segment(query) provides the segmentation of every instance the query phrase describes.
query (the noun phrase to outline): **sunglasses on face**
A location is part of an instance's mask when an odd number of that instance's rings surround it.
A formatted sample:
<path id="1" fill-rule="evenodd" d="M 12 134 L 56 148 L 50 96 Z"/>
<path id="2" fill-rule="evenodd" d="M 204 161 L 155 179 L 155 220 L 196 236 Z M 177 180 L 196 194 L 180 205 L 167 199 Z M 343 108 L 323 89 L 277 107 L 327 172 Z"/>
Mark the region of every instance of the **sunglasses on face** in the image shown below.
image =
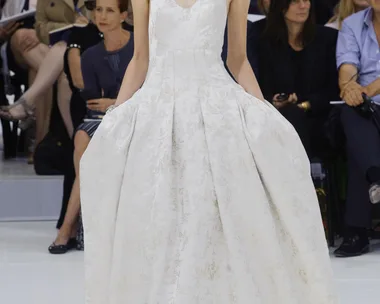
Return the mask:
<path id="1" fill-rule="evenodd" d="M 89 1 L 85 1 L 85 3 L 84 3 L 87 10 L 91 11 L 95 9 L 96 7 L 96 1 L 94 0 L 87 0 Z"/>

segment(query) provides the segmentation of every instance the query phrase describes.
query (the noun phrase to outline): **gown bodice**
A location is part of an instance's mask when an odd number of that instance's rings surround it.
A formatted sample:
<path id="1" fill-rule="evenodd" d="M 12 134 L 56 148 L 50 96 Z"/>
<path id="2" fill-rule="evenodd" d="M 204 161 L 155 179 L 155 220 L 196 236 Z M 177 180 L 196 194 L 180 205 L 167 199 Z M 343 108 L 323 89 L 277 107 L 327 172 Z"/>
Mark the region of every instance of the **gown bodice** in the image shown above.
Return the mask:
<path id="1" fill-rule="evenodd" d="M 219 56 L 222 49 L 227 13 L 226 0 L 197 0 L 190 8 L 184 8 L 174 0 L 150 0 L 150 41 L 151 49 L 161 51 L 159 52 L 171 51 L 202 50 L 210 52 L 214 52 Z M 153 50 L 152 55 L 156 53 Z"/>

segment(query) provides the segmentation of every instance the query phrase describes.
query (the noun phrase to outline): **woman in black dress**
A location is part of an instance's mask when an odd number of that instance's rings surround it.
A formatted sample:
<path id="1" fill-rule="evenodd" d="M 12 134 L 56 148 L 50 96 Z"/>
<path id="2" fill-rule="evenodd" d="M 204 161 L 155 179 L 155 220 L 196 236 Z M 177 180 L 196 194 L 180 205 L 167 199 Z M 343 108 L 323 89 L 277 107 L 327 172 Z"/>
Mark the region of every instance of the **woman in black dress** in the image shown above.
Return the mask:
<path id="1" fill-rule="evenodd" d="M 103 40 L 103 35 L 94 23 L 93 12 L 92 14 L 90 24 L 83 28 L 74 28 L 68 39 L 66 52 L 64 58 L 64 71 L 67 76 L 68 81 L 72 94 L 70 105 L 71 109 L 71 115 L 73 122 L 74 129 L 76 129 L 83 121 L 86 111 L 86 102 L 81 96 L 81 91 L 84 87 L 81 69 L 81 55 L 89 48 L 97 44 Z M 66 144 L 65 155 L 67 154 L 68 163 L 65 167 L 63 174 L 64 174 L 64 184 L 62 205 L 61 212 L 57 225 L 58 230 L 62 226 L 67 207 L 75 177 L 75 173 L 73 159 L 74 148 L 71 142 Z M 59 133 L 58 137 L 62 137 L 65 138 L 65 131 L 58 119 L 53 118 L 50 130 L 54 129 L 56 133 Z M 87 10 L 92 11 L 95 5 L 95 0 L 89 0 L 85 2 Z"/>
<path id="2" fill-rule="evenodd" d="M 314 21 L 312 3 L 308 0 L 272 0 L 267 18 L 264 36 L 259 43 L 259 74 L 258 81 L 266 99 L 272 102 L 275 107 L 292 123 L 300 137 L 309 157 L 321 156 L 327 143 L 324 131 L 324 125 L 330 110 L 330 101 L 339 99 L 338 75 L 337 74 L 335 54 L 337 31 L 321 26 L 317 26 Z"/>
<path id="3" fill-rule="evenodd" d="M 80 208 L 79 177 L 79 162 L 104 114 L 107 108 L 114 104 L 126 69 L 133 55 L 133 34 L 129 31 L 124 29 L 122 21 L 126 20 L 129 7 L 127 4 L 118 0 L 97 0 L 95 12 L 95 18 L 98 29 L 104 34 L 104 41 L 101 42 L 84 52 L 81 58 L 81 67 L 83 83 L 83 88 L 81 94 L 87 102 L 87 111 L 84 123 L 78 127 L 74 138 L 74 161 L 76 177 L 71 194 L 63 224 L 54 243 L 49 248 L 50 253 L 55 254 L 64 253 L 76 247 L 82 248 L 82 240 L 78 245 L 72 237 L 76 234 L 77 226 L 76 226 Z M 112 11 L 112 14 L 101 14 L 105 10 Z M 75 77 L 72 77 L 73 83 Z"/>

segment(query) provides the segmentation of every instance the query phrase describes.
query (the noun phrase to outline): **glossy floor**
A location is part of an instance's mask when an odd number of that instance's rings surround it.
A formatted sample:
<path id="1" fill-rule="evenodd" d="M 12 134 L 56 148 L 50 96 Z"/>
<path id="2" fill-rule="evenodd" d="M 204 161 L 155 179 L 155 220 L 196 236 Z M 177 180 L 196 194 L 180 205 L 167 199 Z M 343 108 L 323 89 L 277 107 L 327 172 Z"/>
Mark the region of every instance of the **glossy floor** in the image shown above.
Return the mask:
<path id="1" fill-rule="evenodd" d="M 60 256 L 49 255 L 47 251 L 48 246 L 55 236 L 54 222 L 26 222 L 24 223 L 0 223 L 0 304 L 84 304 L 83 295 L 83 252 L 73 252 Z M 372 253 L 358 258 L 346 259 L 332 259 L 337 285 L 342 298 L 342 304 L 378 304 L 380 300 L 380 244 L 374 244 Z"/>

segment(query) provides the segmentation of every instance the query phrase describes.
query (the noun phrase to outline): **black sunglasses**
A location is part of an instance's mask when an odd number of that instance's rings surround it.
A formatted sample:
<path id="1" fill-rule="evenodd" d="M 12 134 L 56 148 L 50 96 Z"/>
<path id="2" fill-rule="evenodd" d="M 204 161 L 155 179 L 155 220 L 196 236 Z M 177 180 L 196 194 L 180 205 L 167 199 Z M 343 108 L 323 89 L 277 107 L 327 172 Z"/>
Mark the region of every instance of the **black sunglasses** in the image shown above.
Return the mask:
<path id="1" fill-rule="evenodd" d="M 85 1 L 84 4 L 87 10 L 91 11 L 95 9 L 96 7 L 96 1 L 94 0 L 87 0 L 89 1 Z"/>

